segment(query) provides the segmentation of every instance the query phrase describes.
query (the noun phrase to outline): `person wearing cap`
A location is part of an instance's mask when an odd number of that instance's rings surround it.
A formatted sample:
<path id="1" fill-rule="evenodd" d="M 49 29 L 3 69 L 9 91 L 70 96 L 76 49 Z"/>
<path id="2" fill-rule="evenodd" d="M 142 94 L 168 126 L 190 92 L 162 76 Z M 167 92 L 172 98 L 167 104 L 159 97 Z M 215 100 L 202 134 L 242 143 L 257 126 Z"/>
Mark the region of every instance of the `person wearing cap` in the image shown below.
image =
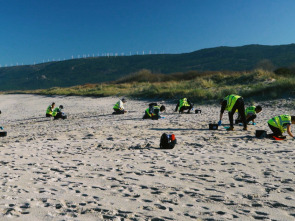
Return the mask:
<path id="1" fill-rule="evenodd" d="M 187 113 L 190 113 L 191 108 L 192 110 L 193 105 L 190 101 L 190 100 L 186 98 L 183 98 L 179 100 L 176 107 L 174 112 L 177 112 L 178 109 L 179 113 L 182 113 L 180 114 L 184 113 L 184 110 L 188 110 Z"/>
<path id="2" fill-rule="evenodd" d="M 54 101 L 51 105 L 49 105 L 46 111 L 46 117 L 52 117 L 52 115 L 55 105 Z"/>
<path id="3" fill-rule="evenodd" d="M 145 116 L 144 114 L 143 119 L 152 119 L 159 120 L 157 119 L 161 118 L 160 113 L 161 112 L 165 111 L 165 107 L 164 105 L 158 106 L 157 103 L 150 103 L 148 108 L 145 111 Z"/>
<path id="4" fill-rule="evenodd" d="M 230 124 L 230 127 L 226 129 L 229 131 L 233 131 L 234 130 L 233 121 L 233 116 L 237 109 L 239 113 L 240 113 L 242 122 L 243 122 L 244 127 L 243 130 L 247 130 L 247 124 L 246 120 L 244 102 L 243 97 L 242 97 L 238 95 L 233 95 L 233 94 L 225 97 L 220 103 L 221 104 L 220 119 L 218 123 L 219 127 L 222 123 L 222 119 L 224 111 L 227 110 L 228 112 Z"/>
<path id="5" fill-rule="evenodd" d="M 55 119 L 63 118 L 62 117 L 62 111 L 61 110 L 63 109 L 63 105 L 59 105 L 61 106 L 55 108 L 52 113 L 52 115 L 54 118 Z"/>
<path id="6" fill-rule="evenodd" d="M 113 114 L 123 114 L 127 112 L 127 111 L 124 110 L 124 103 L 125 103 L 128 101 L 124 98 L 121 99 L 114 105 L 113 110 L 114 110 Z"/>
<path id="7" fill-rule="evenodd" d="M 253 125 L 256 125 L 255 120 L 257 116 L 256 114 L 260 113 L 262 111 L 262 107 L 259 105 L 257 106 L 251 106 L 246 108 L 245 112 L 246 120 L 246 121 L 248 125 L 251 120 L 253 123 Z M 237 119 L 236 118 L 236 123 L 238 123 L 242 122 L 240 112 Z"/>
<path id="8" fill-rule="evenodd" d="M 291 132 L 291 124 L 295 124 L 295 116 L 290 116 L 289 114 L 285 114 L 283 115 L 277 116 L 269 120 L 268 123 L 269 128 L 272 130 L 273 134 L 268 135 L 271 137 L 276 137 L 278 138 L 283 137 L 283 133 L 287 131 L 288 134 L 294 139 L 295 139 L 294 135 Z"/>

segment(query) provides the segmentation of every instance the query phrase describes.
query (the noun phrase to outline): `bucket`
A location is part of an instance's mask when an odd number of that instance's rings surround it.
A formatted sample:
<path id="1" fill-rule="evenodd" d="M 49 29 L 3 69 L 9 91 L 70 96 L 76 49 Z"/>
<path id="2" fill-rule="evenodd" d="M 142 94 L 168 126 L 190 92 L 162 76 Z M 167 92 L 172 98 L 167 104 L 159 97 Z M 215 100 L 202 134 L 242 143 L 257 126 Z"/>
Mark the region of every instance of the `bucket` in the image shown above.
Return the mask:
<path id="1" fill-rule="evenodd" d="M 218 130 L 218 124 L 209 124 L 209 130 Z"/>
<path id="2" fill-rule="evenodd" d="M 4 137 L 7 136 L 7 132 L 5 131 L 1 131 L 0 133 L 0 137 Z"/>
<path id="3" fill-rule="evenodd" d="M 203 112 L 199 109 L 196 109 L 195 112 L 197 114 Z"/>
<path id="4" fill-rule="evenodd" d="M 264 130 L 256 130 L 255 136 L 258 138 L 266 138 L 267 136 L 267 132 Z"/>

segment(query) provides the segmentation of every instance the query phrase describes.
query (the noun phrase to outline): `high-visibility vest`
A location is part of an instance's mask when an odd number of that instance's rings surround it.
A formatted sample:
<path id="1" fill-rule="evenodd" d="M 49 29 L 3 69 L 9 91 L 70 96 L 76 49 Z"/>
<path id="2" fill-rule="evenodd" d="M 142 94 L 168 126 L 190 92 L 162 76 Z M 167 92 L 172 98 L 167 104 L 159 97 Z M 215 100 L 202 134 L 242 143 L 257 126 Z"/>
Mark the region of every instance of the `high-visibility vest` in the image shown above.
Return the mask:
<path id="1" fill-rule="evenodd" d="M 238 99 L 242 97 L 241 96 L 235 95 L 229 95 L 223 99 L 227 101 L 227 105 L 225 109 L 230 112 Z"/>
<path id="2" fill-rule="evenodd" d="M 52 107 L 53 106 L 49 105 L 46 111 L 46 114 L 48 114 L 52 115 Z"/>
<path id="3" fill-rule="evenodd" d="M 151 117 L 157 115 L 157 114 L 153 113 L 156 111 L 154 110 L 159 110 L 155 112 L 158 112 L 159 114 L 160 108 L 159 106 L 154 106 L 151 108 L 147 108 L 145 112 L 146 112 L 149 117 Z"/>
<path id="4" fill-rule="evenodd" d="M 256 114 L 256 110 L 255 112 L 256 107 L 254 106 L 250 106 L 252 107 L 247 107 L 245 111 L 245 115 L 247 116 L 249 114 Z"/>
<path id="5" fill-rule="evenodd" d="M 120 100 L 114 105 L 113 109 L 116 109 L 123 110 L 124 108 L 121 100 Z"/>
<path id="6" fill-rule="evenodd" d="M 179 102 L 179 111 L 181 107 L 186 106 L 190 106 L 190 105 L 187 100 L 187 98 L 182 98 L 184 99 L 180 99 Z"/>
<path id="7" fill-rule="evenodd" d="M 287 114 L 285 115 L 283 115 L 277 116 L 273 118 L 268 121 L 269 124 L 274 127 L 279 128 L 282 133 L 286 131 L 287 129 L 287 125 L 290 124 L 291 124 L 291 116 Z"/>
<path id="8" fill-rule="evenodd" d="M 53 117 L 57 115 L 58 112 L 60 112 L 60 108 L 57 107 L 53 110 L 52 115 Z"/>

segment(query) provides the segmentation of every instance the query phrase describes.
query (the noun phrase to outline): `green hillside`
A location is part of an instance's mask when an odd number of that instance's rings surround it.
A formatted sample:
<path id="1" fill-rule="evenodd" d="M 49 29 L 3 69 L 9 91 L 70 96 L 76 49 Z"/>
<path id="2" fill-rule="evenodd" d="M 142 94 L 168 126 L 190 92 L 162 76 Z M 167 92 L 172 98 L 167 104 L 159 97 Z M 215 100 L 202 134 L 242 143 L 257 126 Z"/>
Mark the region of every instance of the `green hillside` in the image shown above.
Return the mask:
<path id="1" fill-rule="evenodd" d="M 96 83 L 113 81 L 135 72 L 137 72 L 142 69 L 147 69 L 154 73 L 170 74 L 180 72 L 187 72 L 192 70 L 201 71 L 210 71 L 223 70 L 236 71 L 251 70 L 258 67 L 270 70 L 280 67 L 286 67 L 295 66 L 295 43 L 290 45 L 270 46 L 254 45 L 250 45 L 238 47 L 220 47 L 200 50 L 190 53 L 180 54 L 146 55 L 90 58 L 77 59 L 33 65 L 0 68 L 0 90 L 25 90 L 56 87 L 66 87 L 91 83 Z"/>

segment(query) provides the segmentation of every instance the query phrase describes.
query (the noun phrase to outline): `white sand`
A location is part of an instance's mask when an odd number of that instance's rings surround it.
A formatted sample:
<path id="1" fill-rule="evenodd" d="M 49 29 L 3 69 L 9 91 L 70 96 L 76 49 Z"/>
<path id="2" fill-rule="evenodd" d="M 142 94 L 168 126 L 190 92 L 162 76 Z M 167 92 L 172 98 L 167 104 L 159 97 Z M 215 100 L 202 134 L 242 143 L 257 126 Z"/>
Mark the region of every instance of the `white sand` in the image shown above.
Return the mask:
<path id="1" fill-rule="evenodd" d="M 223 127 L 217 131 L 208 131 L 208 121 L 218 121 L 220 106 L 199 106 L 203 114 L 178 114 L 173 112 L 175 105 L 163 102 L 167 107 L 166 118 L 156 121 L 141 119 L 149 102 L 128 100 L 125 109 L 135 111 L 124 115 L 111 115 L 112 107 L 118 98 L 49 97 L 29 95 L 0 95 L 1 106 L 0 123 L 8 133 L 7 137 L 0 138 L 0 175 L 1 181 L 0 220 L 169 220 L 189 220 L 193 219 L 208 220 L 295 220 L 295 141 L 289 137 L 284 141 L 276 141 L 268 139 L 258 139 L 254 137 L 256 129 L 267 129 L 267 120 L 276 115 L 286 113 L 295 114 L 283 105 L 285 101 L 277 101 L 274 108 L 271 101 L 258 117 L 256 126 L 249 126 L 249 131 L 242 131 L 242 127 L 236 126 L 234 132 L 226 132 Z M 47 106 L 53 101 L 64 106 L 64 110 L 70 117 L 66 120 L 58 120 L 54 121 L 44 117 Z M 164 133 L 175 133 L 178 143 L 173 150 L 159 150 L 160 135 Z M 225 112 L 223 122 L 228 124 L 228 117 Z"/>

